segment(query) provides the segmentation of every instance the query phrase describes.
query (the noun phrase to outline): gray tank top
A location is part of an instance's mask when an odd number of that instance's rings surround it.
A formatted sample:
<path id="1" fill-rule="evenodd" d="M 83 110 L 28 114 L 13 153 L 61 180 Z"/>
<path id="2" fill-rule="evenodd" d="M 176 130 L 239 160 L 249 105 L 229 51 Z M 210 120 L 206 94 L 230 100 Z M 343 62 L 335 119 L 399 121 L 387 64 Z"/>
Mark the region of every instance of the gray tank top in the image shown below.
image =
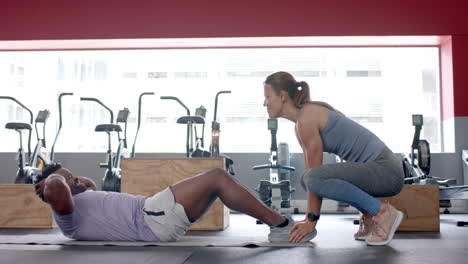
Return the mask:
<path id="1" fill-rule="evenodd" d="M 375 160 L 384 149 L 385 145 L 378 137 L 366 128 L 352 120 L 333 111 L 323 106 L 318 105 L 327 111 L 328 115 L 328 121 L 326 126 L 320 133 L 324 152 L 332 153 L 349 162 L 363 162 Z"/>

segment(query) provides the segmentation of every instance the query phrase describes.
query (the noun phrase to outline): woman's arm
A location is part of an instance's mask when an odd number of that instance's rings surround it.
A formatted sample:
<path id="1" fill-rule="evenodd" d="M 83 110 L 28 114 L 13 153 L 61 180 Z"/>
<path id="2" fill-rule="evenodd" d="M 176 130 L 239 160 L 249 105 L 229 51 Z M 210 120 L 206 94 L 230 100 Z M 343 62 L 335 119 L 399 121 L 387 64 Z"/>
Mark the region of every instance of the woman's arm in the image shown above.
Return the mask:
<path id="1" fill-rule="evenodd" d="M 297 135 L 304 153 L 305 165 L 306 169 L 308 169 L 320 166 L 323 162 L 323 147 L 320 135 L 318 121 L 310 120 L 304 124 L 298 123 L 297 130 Z M 322 199 L 313 194 L 314 193 L 307 192 L 308 200 L 307 213 L 311 212 L 317 215 L 320 213 L 320 210 Z"/>
<path id="2" fill-rule="evenodd" d="M 296 131 L 296 135 L 304 153 L 304 161 L 306 169 L 317 167 L 323 164 L 323 146 L 320 135 L 319 118 L 308 118 L 308 120 L 302 120 L 297 122 Z M 291 239 L 293 242 L 297 242 L 301 240 L 303 236 L 313 231 L 316 225 L 316 221 L 310 222 L 306 216 L 305 220 L 300 222 L 291 229 L 290 233 L 292 233 Z M 307 213 L 312 213 L 319 216 L 322 202 L 322 198 L 312 193 L 307 191 Z"/>

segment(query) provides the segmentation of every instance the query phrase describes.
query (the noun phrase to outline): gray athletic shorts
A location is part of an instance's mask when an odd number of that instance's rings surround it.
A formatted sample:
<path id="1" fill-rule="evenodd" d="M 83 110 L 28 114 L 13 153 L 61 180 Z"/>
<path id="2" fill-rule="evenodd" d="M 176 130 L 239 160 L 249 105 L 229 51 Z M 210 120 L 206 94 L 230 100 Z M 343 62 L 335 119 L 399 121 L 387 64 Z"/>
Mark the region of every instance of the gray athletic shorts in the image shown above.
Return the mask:
<path id="1" fill-rule="evenodd" d="M 147 198 L 144 204 L 144 217 L 145 221 L 155 235 L 159 238 L 161 242 L 170 242 L 178 240 L 180 237 L 184 236 L 187 231 L 188 226 L 192 224 L 189 220 L 182 205 L 176 202 L 173 193 L 169 187 L 151 197 Z"/>

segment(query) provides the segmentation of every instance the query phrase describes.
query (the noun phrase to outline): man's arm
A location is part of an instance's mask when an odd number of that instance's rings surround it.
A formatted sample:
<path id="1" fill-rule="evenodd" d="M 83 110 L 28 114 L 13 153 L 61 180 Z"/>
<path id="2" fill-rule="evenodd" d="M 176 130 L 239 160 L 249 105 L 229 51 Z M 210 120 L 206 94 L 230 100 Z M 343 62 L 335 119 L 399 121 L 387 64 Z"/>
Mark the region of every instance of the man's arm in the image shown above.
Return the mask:
<path id="1" fill-rule="evenodd" d="M 45 202 L 50 204 L 52 208 L 57 214 L 62 215 L 71 214 L 74 210 L 74 204 L 69 186 L 66 182 L 64 177 L 60 175 L 55 174 L 49 176 L 45 181 L 37 184 L 36 187 L 36 192 Z"/>

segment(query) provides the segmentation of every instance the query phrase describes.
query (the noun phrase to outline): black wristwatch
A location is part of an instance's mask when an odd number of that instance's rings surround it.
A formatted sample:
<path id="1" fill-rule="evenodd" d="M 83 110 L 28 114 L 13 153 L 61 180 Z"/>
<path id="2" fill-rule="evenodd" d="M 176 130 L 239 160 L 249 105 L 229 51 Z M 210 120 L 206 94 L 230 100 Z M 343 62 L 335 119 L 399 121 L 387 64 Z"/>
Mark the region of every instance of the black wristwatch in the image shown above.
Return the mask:
<path id="1" fill-rule="evenodd" d="M 308 213 L 307 215 L 307 219 L 312 222 L 319 220 L 320 216 L 321 215 L 316 215 L 313 213 Z"/>

